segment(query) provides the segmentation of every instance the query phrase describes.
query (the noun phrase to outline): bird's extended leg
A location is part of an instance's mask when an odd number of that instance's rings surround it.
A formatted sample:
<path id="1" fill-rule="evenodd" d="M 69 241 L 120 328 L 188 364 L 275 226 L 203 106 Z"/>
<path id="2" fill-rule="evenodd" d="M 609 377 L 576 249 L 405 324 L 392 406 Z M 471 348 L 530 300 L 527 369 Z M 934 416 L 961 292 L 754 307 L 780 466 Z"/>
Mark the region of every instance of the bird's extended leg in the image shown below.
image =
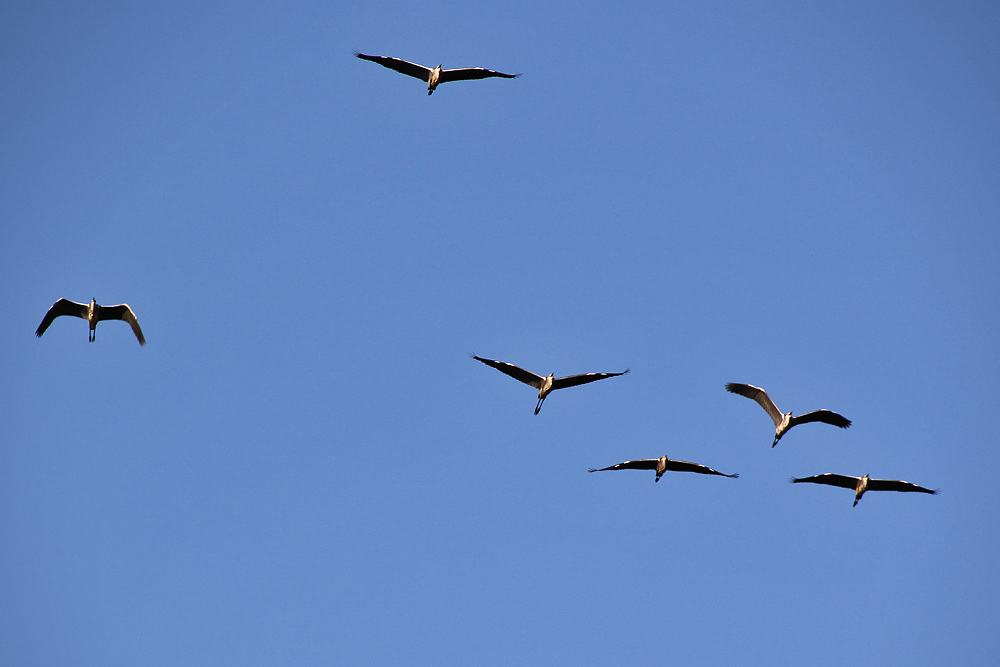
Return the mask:
<path id="1" fill-rule="evenodd" d="M 538 414 L 545 399 L 545 397 L 543 397 L 539 399 L 535 409 L 534 414 L 536 415 Z"/>

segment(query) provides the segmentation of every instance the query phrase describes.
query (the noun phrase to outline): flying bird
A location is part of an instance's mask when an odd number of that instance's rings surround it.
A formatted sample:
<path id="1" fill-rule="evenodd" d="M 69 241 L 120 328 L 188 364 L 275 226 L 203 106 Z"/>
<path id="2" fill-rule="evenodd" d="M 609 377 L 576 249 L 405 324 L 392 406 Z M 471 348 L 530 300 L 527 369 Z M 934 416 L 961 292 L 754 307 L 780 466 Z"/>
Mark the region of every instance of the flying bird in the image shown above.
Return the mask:
<path id="1" fill-rule="evenodd" d="M 803 478 L 790 478 L 790 483 L 811 483 L 831 485 L 854 490 L 856 494 L 854 504 L 856 506 L 866 491 L 881 491 L 920 492 L 935 495 L 940 491 L 928 489 L 906 481 L 875 479 L 871 479 L 868 475 L 857 477 L 828 473 Z"/>
<path id="2" fill-rule="evenodd" d="M 431 95 L 439 84 L 452 81 L 481 79 L 493 77 L 510 78 L 518 78 L 521 74 L 508 74 L 484 68 L 468 68 L 444 70 L 441 65 L 434 68 L 428 68 L 414 63 L 391 57 L 368 55 L 355 51 L 355 57 L 377 63 L 385 67 L 422 80 L 428 83 L 428 95 Z"/>
<path id="3" fill-rule="evenodd" d="M 726 390 L 754 400 L 767 412 L 774 422 L 776 431 L 772 446 L 773 448 L 786 432 L 793 427 L 800 424 L 812 422 L 822 422 L 842 428 L 846 428 L 851 425 L 851 421 L 836 413 L 825 409 L 818 410 L 801 415 L 793 417 L 791 412 L 784 414 L 780 411 L 764 390 L 752 385 L 733 383 L 726 383 Z"/>
<path id="4" fill-rule="evenodd" d="M 61 297 L 49 310 L 34 334 L 40 338 L 54 319 L 60 316 L 73 316 L 87 320 L 89 325 L 89 341 L 94 342 L 96 335 L 96 326 L 99 321 L 108 320 L 122 320 L 129 323 L 140 345 L 145 345 L 145 340 L 135 314 L 127 304 L 122 304 L 110 306 L 99 306 L 94 299 L 88 304 L 74 302 Z"/>
<path id="5" fill-rule="evenodd" d="M 534 414 L 538 414 L 545 399 L 554 390 L 580 385 L 611 377 L 623 375 L 630 372 L 630 368 L 618 373 L 589 373 L 557 378 L 552 373 L 546 377 L 542 377 L 509 363 L 482 358 L 472 354 L 471 357 L 539 390 L 537 403 Z"/>
<path id="6" fill-rule="evenodd" d="M 648 459 L 629 461 L 624 462 L 600 469 L 590 468 L 588 472 L 629 469 L 650 470 L 656 470 L 656 477 L 654 481 L 658 482 L 661 476 L 667 471 L 691 472 L 703 474 L 716 475 L 734 478 L 738 478 L 740 474 L 725 474 L 703 465 L 677 460 L 671 460 L 666 455 L 657 459 Z"/>

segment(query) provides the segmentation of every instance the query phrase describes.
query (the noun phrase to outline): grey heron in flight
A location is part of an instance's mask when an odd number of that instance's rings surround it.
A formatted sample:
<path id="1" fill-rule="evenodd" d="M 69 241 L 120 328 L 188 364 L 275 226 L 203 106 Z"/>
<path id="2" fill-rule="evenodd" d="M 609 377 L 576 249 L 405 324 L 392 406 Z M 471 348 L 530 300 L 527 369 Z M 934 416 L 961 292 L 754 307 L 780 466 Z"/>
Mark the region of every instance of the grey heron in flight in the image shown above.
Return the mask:
<path id="1" fill-rule="evenodd" d="M 909 482 L 896 480 L 873 479 L 866 475 L 862 477 L 857 477 L 828 473 L 802 478 L 791 478 L 790 483 L 808 483 L 823 484 L 855 490 L 855 497 L 854 506 L 856 506 L 866 491 L 920 492 L 935 495 L 940 491 L 925 488 Z"/>
<path id="2" fill-rule="evenodd" d="M 667 471 L 691 472 L 703 474 L 724 476 L 731 478 L 739 478 L 739 473 L 725 474 L 700 464 L 677 460 L 671 460 L 666 455 L 657 459 L 648 459 L 628 461 L 600 469 L 590 468 L 588 472 L 629 469 L 650 470 L 655 470 L 656 474 L 655 482 L 659 481 L 660 477 Z"/>
<path id="3" fill-rule="evenodd" d="M 553 373 L 543 377 L 509 363 L 482 358 L 471 353 L 471 357 L 539 390 L 537 403 L 534 414 L 538 414 L 545 399 L 554 390 L 580 385 L 607 378 L 623 375 L 630 372 L 630 368 L 618 373 L 591 373 L 555 378 Z"/>
<path id="4" fill-rule="evenodd" d="M 88 304 L 74 302 L 61 297 L 49 310 L 34 334 L 40 338 L 54 319 L 60 316 L 73 316 L 87 320 L 89 325 L 89 341 L 94 342 L 96 335 L 96 326 L 99 321 L 108 320 L 122 320 L 129 323 L 140 345 L 145 345 L 145 340 L 135 314 L 127 304 L 108 306 L 97 305 L 95 298 Z"/>
<path id="5" fill-rule="evenodd" d="M 775 436 L 772 446 L 773 448 L 789 429 L 800 424 L 812 422 L 822 422 L 842 428 L 846 428 L 851 425 L 851 421 L 840 415 L 829 410 L 823 409 L 795 416 L 790 412 L 785 414 L 781 412 L 763 389 L 752 385 L 733 383 L 726 383 L 726 390 L 754 400 L 765 410 L 772 419 L 775 425 Z"/>
<path id="6" fill-rule="evenodd" d="M 452 81 L 481 79 L 493 77 L 510 78 L 518 78 L 521 74 L 508 74 L 484 68 L 465 68 L 444 70 L 441 65 L 434 68 L 428 68 L 414 63 L 391 57 L 368 55 L 355 51 L 355 57 L 377 63 L 385 67 L 422 80 L 428 83 L 428 95 L 432 94 L 438 85 Z"/>

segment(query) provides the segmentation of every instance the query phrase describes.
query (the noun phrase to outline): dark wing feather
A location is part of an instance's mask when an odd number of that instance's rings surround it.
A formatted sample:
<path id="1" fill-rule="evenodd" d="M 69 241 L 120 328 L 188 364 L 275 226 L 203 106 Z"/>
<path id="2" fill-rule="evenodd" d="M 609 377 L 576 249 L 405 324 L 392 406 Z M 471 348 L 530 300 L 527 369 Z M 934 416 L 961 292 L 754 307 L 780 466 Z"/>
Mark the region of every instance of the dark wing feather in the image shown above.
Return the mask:
<path id="1" fill-rule="evenodd" d="M 395 58 L 380 56 L 367 55 L 359 52 L 355 52 L 355 56 L 361 59 L 377 63 L 385 67 L 396 71 L 422 80 L 426 82 L 429 78 L 430 73 L 430 69 L 414 63 Z"/>
<path id="2" fill-rule="evenodd" d="M 89 306 L 85 304 L 73 302 L 65 298 L 61 298 L 49 309 L 39 326 L 36 330 L 35 335 L 40 338 L 56 317 L 65 315 L 69 315 L 86 319 Z"/>
<path id="3" fill-rule="evenodd" d="M 733 478 L 738 478 L 740 474 L 725 474 L 703 465 L 684 461 L 674 460 L 668 459 L 666 463 L 666 470 L 675 471 L 691 472 L 703 474 L 718 475 Z"/>
<path id="4" fill-rule="evenodd" d="M 473 353 L 471 357 L 502 372 L 524 383 L 539 389 L 543 378 L 526 370 L 509 363 L 477 357 Z"/>
<path id="5" fill-rule="evenodd" d="M 141 345 L 145 345 L 146 342 L 134 312 L 126 303 L 112 306 L 101 306 L 98 310 L 98 321 L 111 320 L 122 320 L 129 323 L 136 337 Z"/>
<path id="6" fill-rule="evenodd" d="M 936 495 L 939 491 L 929 489 L 904 481 L 876 479 L 869 479 L 868 490 L 875 491 L 923 492 Z"/>
<path id="7" fill-rule="evenodd" d="M 860 478 L 830 473 L 803 478 L 791 478 L 791 483 L 801 483 L 806 482 L 811 483 L 831 485 L 854 490 Z"/>
<path id="8" fill-rule="evenodd" d="M 755 386 L 745 384 L 733 383 L 726 383 L 726 390 L 728 391 L 749 398 L 757 402 L 768 414 L 774 422 L 776 427 L 782 423 L 783 415 L 774 403 L 763 389 Z"/>
<path id="9" fill-rule="evenodd" d="M 604 468 L 598 469 L 592 468 L 588 470 L 590 472 L 627 469 L 656 470 L 658 462 L 658 459 L 646 459 L 642 460 L 627 461 Z"/>
<path id="10" fill-rule="evenodd" d="M 558 378 L 553 379 L 553 390 L 575 386 L 599 380 L 622 375 L 629 373 L 631 369 L 626 369 L 626 371 L 614 373 L 589 373 Z"/>
<path id="11" fill-rule="evenodd" d="M 852 422 L 841 415 L 826 409 L 823 409 L 792 417 L 790 427 L 795 425 L 812 422 L 821 422 L 842 428 L 846 428 L 850 426 Z"/>
<path id="12" fill-rule="evenodd" d="M 452 81 L 480 79 L 493 77 L 510 78 L 517 78 L 522 74 L 507 74 L 500 72 L 483 68 L 463 68 L 461 69 L 454 69 L 442 70 L 439 80 L 439 83 Z"/>

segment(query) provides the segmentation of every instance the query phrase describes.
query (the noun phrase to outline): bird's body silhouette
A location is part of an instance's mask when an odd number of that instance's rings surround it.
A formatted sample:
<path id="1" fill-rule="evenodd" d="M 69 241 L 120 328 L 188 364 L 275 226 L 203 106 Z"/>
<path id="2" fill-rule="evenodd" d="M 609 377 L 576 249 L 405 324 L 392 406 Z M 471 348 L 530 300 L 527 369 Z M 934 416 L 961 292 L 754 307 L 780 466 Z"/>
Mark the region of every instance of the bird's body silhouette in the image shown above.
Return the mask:
<path id="1" fill-rule="evenodd" d="M 145 345 L 145 339 L 134 312 L 127 304 L 122 304 L 110 306 L 100 306 L 94 299 L 88 304 L 74 302 L 61 297 L 49 310 L 34 334 L 40 338 L 55 318 L 62 316 L 74 316 L 88 321 L 89 327 L 89 341 L 94 342 L 96 338 L 96 326 L 99 321 L 110 320 L 122 320 L 129 323 L 140 345 Z"/>
<path id="2" fill-rule="evenodd" d="M 671 460 L 666 455 L 657 459 L 648 459 L 627 461 L 601 469 L 591 468 L 587 472 L 607 471 L 628 469 L 649 470 L 656 470 L 655 482 L 659 481 L 660 477 L 667 471 L 691 472 L 712 475 L 717 475 L 732 478 L 738 478 L 740 474 L 725 474 L 700 464 L 677 460 Z"/>
<path id="3" fill-rule="evenodd" d="M 851 489 L 855 491 L 855 497 L 854 506 L 856 506 L 866 491 L 921 492 L 936 495 L 938 491 L 925 488 L 905 481 L 897 480 L 871 479 L 868 475 L 857 477 L 828 473 L 803 478 L 790 478 L 791 483 L 811 483 L 828 485 Z"/>
<path id="4" fill-rule="evenodd" d="M 786 432 L 793 427 L 800 424 L 812 422 L 822 422 L 842 428 L 846 428 L 851 425 L 851 421 L 832 411 L 823 409 L 796 416 L 791 413 L 782 413 L 764 390 L 752 385 L 733 383 L 726 383 L 726 390 L 733 393 L 749 398 L 757 402 L 768 414 L 772 419 L 775 425 L 775 436 L 771 447 L 774 447 Z"/>
<path id="5" fill-rule="evenodd" d="M 560 389 L 574 386 L 629 373 L 630 368 L 622 372 L 610 373 L 591 373 L 555 378 L 553 373 L 543 377 L 509 363 L 482 358 L 474 355 L 469 356 L 539 390 L 537 403 L 534 414 L 538 414 L 545 399 L 551 392 Z"/>
<path id="6" fill-rule="evenodd" d="M 518 78 L 521 74 L 508 74 L 483 68 L 442 69 L 442 64 L 434 68 L 429 68 L 396 58 L 381 56 L 367 55 L 356 51 L 355 56 L 361 59 L 371 61 L 393 70 L 425 81 L 428 85 L 428 95 L 432 94 L 438 85 L 451 81 L 480 79 L 493 77 L 508 78 Z"/>

